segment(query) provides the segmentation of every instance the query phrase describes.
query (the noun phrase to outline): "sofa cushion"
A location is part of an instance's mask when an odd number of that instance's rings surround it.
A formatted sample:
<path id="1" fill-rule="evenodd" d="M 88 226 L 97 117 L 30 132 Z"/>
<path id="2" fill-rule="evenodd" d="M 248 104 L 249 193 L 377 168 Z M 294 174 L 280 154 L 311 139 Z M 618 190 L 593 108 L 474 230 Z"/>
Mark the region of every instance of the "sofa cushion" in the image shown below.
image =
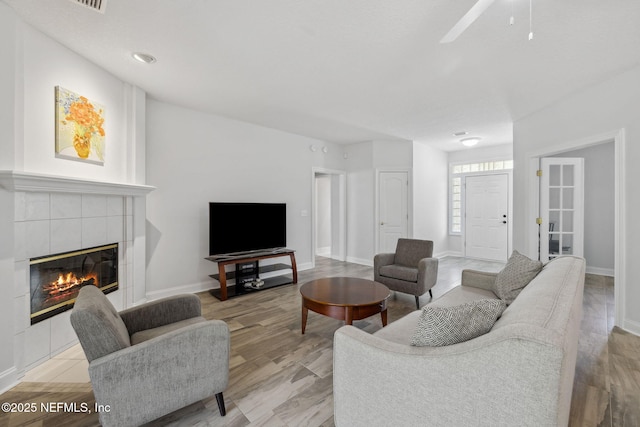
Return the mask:
<path id="1" fill-rule="evenodd" d="M 417 326 L 422 310 L 416 310 L 390 323 L 386 326 L 374 333 L 375 336 L 398 344 L 407 345 L 410 341 Z M 430 302 L 428 306 L 454 306 L 473 301 L 484 299 L 497 299 L 494 293 L 487 290 L 465 286 L 456 286 L 434 301 Z"/>
<path id="2" fill-rule="evenodd" d="M 428 305 L 422 311 L 416 328 L 410 342 L 414 346 L 444 346 L 463 342 L 489 332 L 506 307 L 505 301 L 497 299 L 483 299 L 462 304 L 457 306 L 443 307 Z"/>
<path id="3" fill-rule="evenodd" d="M 494 285 L 494 293 L 507 304 L 511 304 L 526 285 L 539 273 L 543 266 L 542 262 L 536 260 L 532 260 L 514 250 L 506 265 L 497 275 Z"/>
<path id="4" fill-rule="evenodd" d="M 417 282 L 418 274 L 418 269 L 395 264 L 391 265 L 387 265 L 380 267 L 379 272 L 380 275 L 386 277 L 412 282 Z"/>

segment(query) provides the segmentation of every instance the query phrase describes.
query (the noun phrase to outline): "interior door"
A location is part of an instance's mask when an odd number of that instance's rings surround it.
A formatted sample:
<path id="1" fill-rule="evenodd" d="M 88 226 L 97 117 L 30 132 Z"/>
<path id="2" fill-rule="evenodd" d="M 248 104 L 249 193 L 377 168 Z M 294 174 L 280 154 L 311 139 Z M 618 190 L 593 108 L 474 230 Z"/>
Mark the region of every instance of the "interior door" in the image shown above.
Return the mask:
<path id="1" fill-rule="evenodd" d="M 539 240 L 540 260 L 544 262 L 561 255 L 570 255 L 583 256 L 584 230 L 584 158 L 561 158 L 551 157 L 541 159 L 540 200 L 540 214 L 538 222 L 540 226 Z"/>
<path id="2" fill-rule="evenodd" d="M 465 256 L 469 257 L 489 260 L 506 261 L 508 256 L 508 174 L 491 174 L 489 175 L 467 176 L 465 180 Z"/>
<path id="3" fill-rule="evenodd" d="M 379 172 L 379 248 L 378 252 L 395 252 L 397 240 L 402 237 L 408 237 L 408 172 Z"/>

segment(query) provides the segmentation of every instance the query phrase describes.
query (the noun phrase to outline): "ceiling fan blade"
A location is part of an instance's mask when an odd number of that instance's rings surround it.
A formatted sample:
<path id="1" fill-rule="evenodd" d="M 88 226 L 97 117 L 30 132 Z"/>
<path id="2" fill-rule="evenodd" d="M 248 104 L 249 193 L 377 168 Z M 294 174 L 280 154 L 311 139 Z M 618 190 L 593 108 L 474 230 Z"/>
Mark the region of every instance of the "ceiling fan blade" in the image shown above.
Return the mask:
<path id="1" fill-rule="evenodd" d="M 472 7 L 451 29 L 440 41 L 440 43 L 449 43 L 455 40 L 489 7 L 495 0 L 478 0 Z"/>

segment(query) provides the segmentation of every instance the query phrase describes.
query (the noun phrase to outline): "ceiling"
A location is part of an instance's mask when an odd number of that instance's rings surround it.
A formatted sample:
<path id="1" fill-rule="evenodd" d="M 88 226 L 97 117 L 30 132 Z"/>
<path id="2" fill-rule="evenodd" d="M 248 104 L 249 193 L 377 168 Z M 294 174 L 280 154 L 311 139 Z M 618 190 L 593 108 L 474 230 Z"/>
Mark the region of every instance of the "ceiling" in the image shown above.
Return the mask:
<path id="1" fill-rule="evenodd" d="M 513 122 L 572 93 L 640 64 L 640 0 L 533 0 L 533 40 L 529 41 L 529 0 L 496 0 L 456 41 L 442 45 L 439 41 L 477 0 L 108 0 L 104 14 L 76 4 L 74 0 L 4 0 L 24 21 L 122 79 L 144 89 L 149 97 L 173 104 L 336 143 L 350 143 L 371 140 L 408 140 L 425 142 L 446 151 L 463 149 L 455 132 L 466 131 L 482 138 L 481 145 L 511 143 Z M 158 58 L 155 64 L 141 64 L 130 57 L 133 51 L 148 53 Z M 513 14 L 514 26 L 508 23 Z"/>

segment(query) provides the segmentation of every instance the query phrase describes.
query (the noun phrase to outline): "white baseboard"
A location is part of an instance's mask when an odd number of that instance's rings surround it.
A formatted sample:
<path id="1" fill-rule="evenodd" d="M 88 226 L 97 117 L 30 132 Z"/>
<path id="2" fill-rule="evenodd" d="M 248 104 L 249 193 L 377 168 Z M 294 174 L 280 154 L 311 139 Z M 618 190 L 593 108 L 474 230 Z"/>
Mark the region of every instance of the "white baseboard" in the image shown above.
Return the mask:
<path id="1" fill-rule="evenodd" d="M 314 268 L 313 263 L 309 262 L 305 262 L 307 263 L 297 264 L 297 270 L 300 271 L 308 270 Z"/>
<path id="2" fill-rule="evenodd" d="M 317 248 L 316 251 L 316 255 L 320 256 L 329 257 L 331 254 L 331 246 L 327 246 L 325 247 Z"/>
<path id="3" fill-rule="evenodd" d="M 149 300 L 148 298 L 144 298 L 144 299 L 137 301 L 133 302 L 132 307 L 134 307 L 149 302 Z"/>
<path id="4" fill-rule="evenodd" d="M 623 322 L 622 329 L 637 336 L 640 336 L 640 322 L 637 322 L 629 320 L 624 320 Z"/>
<path id="5" fill-rule="evenodd" d="M 18 384 L 18 373 L 15 367 L 13 367 L 6 370 L 0 374 L 0 394 L 4 393 Z"/>
<path id="6" fill-rule="evenodd" d="M 352 257 L 347 256 L 347 262 L 359 264 L 367 266 L 373 266 L 373 259 L 363 259 Z"/>
<path id="7" fill-rule="evenodd" d="M 146 301 L 150 301 L 158 299 L 172 296 L 184 293 L 195 293 L 204 291 L 208 290 L 212 288 L 212 282 L 210 281 L 191 284 L 181 286 L 164 289 L 156 291 L 146 292 Z M 137 306 L 140 303 L 136 303 Z"/>
<path id="8" fill-rule="evenodd" d="M 322 257 L 338 261 L 345 262 L 346 262 L 344 257 L 338 256 L 340 255 L 335 254 L 331 253 L 333 254 L 322 255 L 318 254 L 315 255 Z"/>
<path id="9" fill-rule="evenodd" d="M 457 257 L 464 257 L 463 253 L 458 251 L 442 251 L 444 252 L 440 252 L 433 254 L 434 259 L 435 258 L 443 258 L 448 256 Z"/>
<path id="10" fill-rule="evenodd" d="M 600 275 L 605 276 L 613 277 L 615 276 L 614 271 L 614 269 L 605 268 L 593 267 L 587 266 L 585 272 L 588 274 Z"/>

